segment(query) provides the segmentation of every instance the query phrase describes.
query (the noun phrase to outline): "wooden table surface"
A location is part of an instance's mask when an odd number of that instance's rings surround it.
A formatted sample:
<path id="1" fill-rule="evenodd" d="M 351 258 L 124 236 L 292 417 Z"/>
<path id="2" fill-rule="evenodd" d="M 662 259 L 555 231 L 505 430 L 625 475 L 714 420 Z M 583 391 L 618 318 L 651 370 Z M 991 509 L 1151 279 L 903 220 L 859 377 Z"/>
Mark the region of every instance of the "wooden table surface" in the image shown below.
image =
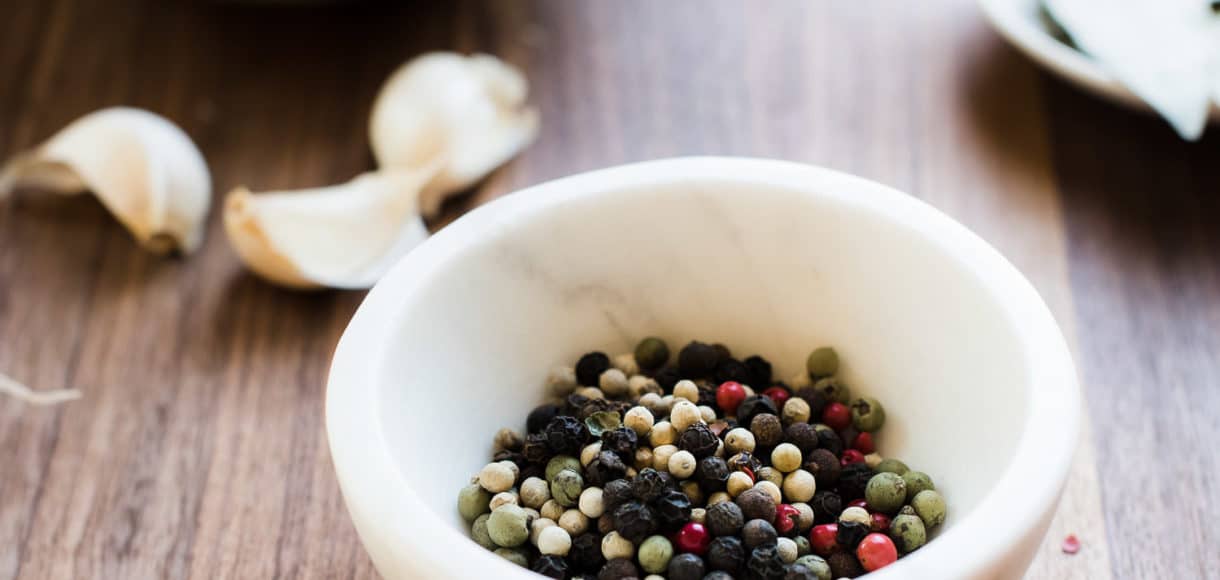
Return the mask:
<path id="1" fill-rule="evenodd" d="M 141 0 L 13 0 L 0 21 L 0 155 L 7 156 L 38 142 L 74 118 L 103 106 L 125 104 L 149 108 L 176 121 L 196 140 L 210 164 L 218 197 L 240 183 L 258 189 L 315 186 L 344 180 L 372 167 L 365 130 L 371 99 L 388 73 L 412 55 L 431 49 L 492 52 L 525 68 L 544 123 L 537 144 L 446 210 L 437 228 L 466 209 L 521 186 L 622 162 L 688 154 L 762 155 L 816 163 L 892 184 L 952 214 L 1003 251 L 1042 291 L 1076 350 L 1091 419 L 1059 514 L 1031 572 L 1031 578 L 1202 578 L 1220 568 L 1220 457 L 1220 389 L 1220 134 L 1214 129 L 1201 143 L 1184 144 L 1160 121 L 1094 100 L 1041 72 L 997 39 L 970 0 L 813 2 L 348 2 L 317 6 Z M 81 387 L 85 399 L 49 409 L 0 399 L 0 578 L 319 578 L 376 576 L 346 516 L 331 467 L 323 427 L 324 378 L 332 348 L 363 295 L 353 292 L 293 293 L 274 288 L 243 272 L 213 213 L 205 247 L 187 260 L 144 254 L 95 201 L 24 196 L 0 204 L 0 370 L 40 388 Z M 1076 556 L 1063 555 L 1058 544 L 1071 532 L 1084 544 Z"/>

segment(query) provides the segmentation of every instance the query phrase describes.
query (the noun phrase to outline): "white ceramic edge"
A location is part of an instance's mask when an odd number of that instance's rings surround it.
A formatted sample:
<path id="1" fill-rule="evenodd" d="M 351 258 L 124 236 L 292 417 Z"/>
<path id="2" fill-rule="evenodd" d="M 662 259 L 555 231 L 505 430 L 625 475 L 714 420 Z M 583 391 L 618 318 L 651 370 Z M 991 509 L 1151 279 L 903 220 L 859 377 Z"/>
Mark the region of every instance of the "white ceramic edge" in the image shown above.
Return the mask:
<path id="1" fill-rule="evenodd" d="M 995 563 L 1022 561 L 1031 536 L 1041 537 L 1067 478 L 1079 430 L 1080 394 L 1069 349 L 1053 317 L 1031 284 L 1001 254 L 972 232 L 925 202 L 880 184 L 822 168 L 790 162 L 737 158 L 693 157 L 645 162 L 585 173 L 541 184 L 481 206 L 453 223 L 410 253 L 378 283 L 360 306 L 338 344 L 328 380 L 326 407 L 328 441 L 345 501 L 367 550 L 379 569 L 403 569 L 403 555 L 411 554 L 411 568 L 429 570 L 434 577 L 536 578 L 481 548 L 435 513 L 410 489 L 394 464 L 380 424 L 378 368 L 401 317 L 401 305 L 409 302 L 434 270 L 459 251 L 496 228 L 562 201 L 632 187 L 689 181 L 767 185 L 805 191 L 877 213 L 894 222 L 918 230 L 948 255 L 967 266 L 1004 308 L 1027 353 L 1033 386 L 1027 423 L 1012 460 L 995 487 L 967 517 L 897 565 L 869 576 L 881 580 L 901 577 L 908 561 L 915 570 L 934 565 L 940 578 L 968 578 L 999 573 Z M 445 546 L 445 550 L 414 551 L 412 545 Z"/>
<path id="2" fill-rule="evenodd" d="M 1040 65 L 1068 81 L 1100 97 L 1133 109 L 1152 114 L 1157 114 L 1146 102 L 1115 79 L 1094 61 L 1079 51 L 1064 44 L 1050 35 L 1045 28 L 1030 18 L 1023 10 L 1030 4 L 1036 4 L 1038 0 L 978 0 L 978 4 L 992 27 L 1013 46 Z M 1220 122 L 1220 105 L 1213 101 L 1209 110 L 1209 121 Z"/>

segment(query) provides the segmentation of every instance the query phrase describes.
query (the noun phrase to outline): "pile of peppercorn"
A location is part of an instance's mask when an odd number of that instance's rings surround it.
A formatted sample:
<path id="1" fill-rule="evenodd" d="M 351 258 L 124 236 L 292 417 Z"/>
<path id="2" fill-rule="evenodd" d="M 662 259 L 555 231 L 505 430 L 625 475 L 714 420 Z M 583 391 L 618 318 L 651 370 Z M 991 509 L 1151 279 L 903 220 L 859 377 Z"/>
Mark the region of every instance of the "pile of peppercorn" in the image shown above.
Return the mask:
<path id="1" fill-rule="evenodd" d="M 614 579 L 638 577 L 681 580 L 853 578 L 878 569 L 923 546 L 930 531 L 944 521 L 947 506 L 928 475 L 875 452 L 874 435 L 885 423 L 885 410 L 875 398 L 851 398 L 848 386 L 835 376 L 840 362 L 833 348 L 816 348 L 806 360 L 806 370 L 788 384 L 773 380 L 771 364 L 757 355 L 738 361 L 723 345 L 692 342 L 681 349 L 672 366 L 669 347 L 659 338 L 645 338 L 633 352 L 611 358 L 600 352 L 587 353 L 572 367 L 553 369 L 547 383 L 558 401 L 535 408 L 526 419 L 526 435 L 504 428 L 495 435 L 495 457 L 459 494 L 458 507 L 476 542 L 513 562 L 549 577 Z M 747 385 L 767 386 L 760 394 Z"/>

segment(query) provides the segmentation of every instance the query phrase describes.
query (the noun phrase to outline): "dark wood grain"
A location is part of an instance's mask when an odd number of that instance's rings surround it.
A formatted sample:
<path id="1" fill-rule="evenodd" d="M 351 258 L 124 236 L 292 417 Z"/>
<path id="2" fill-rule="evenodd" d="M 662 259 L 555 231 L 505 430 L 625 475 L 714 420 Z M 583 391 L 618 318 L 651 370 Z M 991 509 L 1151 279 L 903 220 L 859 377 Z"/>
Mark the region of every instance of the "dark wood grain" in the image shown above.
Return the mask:
<path id="1" fill-rule="evenodd" d="M 1209 443 L 1220 438 L 1219 358 L 1220 242 L 1220 141 L 1182 144 L 1157 120 L 1107 106 L 1043 75 L 989 32 L 969 0 L 930 3 L 852 2 L 354 2 L 314 5 L 123 0 L 102 3 L 51 0 L 10 2 L 0 23 L 0 156 L 26 149 L 85 112 L 117 103 L 145 107 L 173 119 L 195 139 L 209 160 L 218 197 L 239 183 L 261 190 L 337 183 L 372 167 L 365 134 L 369 107 L 381 80 L 410 56 L 434 49 L 493 52 L 525 69 L 543 120 L 539 142 L 467 195 L 451 201 L 433 227 L 442 227 L 467 209 L 526 184 L 622 162 L 689 154 L 763 155 L 817 163 L 893 184 L 953 214 L 1001 249 L 1034 281 L 1077 347 L 1091 418 L 1062 507 L 1031 578 L 1200 577 L 1219 567 L 1216 492 L 1220 461 Z M 49 199 L 28 193 L 0 204 L 0 370 L 43 388 L 79 387 L 85 399 L 50 409 L 0 402 L 0 579 L 67 578 L 375 577 L 346 516 L 332 472 L 323 429 L 322 394 L 329 356 L 361 293 L 294 293 L 276 289 L 243 272 L 213 215 L 205 247 L 185 260 L 148 256 L 92 199 Z M 1085 542 L 1080 555 L 1064 556 L 1057 543 L 1071 531 Z"/>

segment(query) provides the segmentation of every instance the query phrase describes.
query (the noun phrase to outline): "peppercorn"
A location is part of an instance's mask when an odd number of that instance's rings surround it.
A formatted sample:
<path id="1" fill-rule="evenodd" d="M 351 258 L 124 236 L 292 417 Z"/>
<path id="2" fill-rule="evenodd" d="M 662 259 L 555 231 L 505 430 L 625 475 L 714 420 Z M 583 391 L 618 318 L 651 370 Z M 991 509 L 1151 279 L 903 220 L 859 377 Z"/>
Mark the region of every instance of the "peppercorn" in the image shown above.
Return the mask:
<path id="1" fill-rule="evenodd" d="M 736 535 L 741 530 L 745 520 L 741 508 L 733 502 L 722 502 L 707 507 L 706 524 L 709 530 L 713 535 L 720 536 Z"/>
<path id="2" fill-rule="evenodd" d="M 501 492 L 493 496 L 489 503 L 490 509 L 494 511 L 495 509 L 504 505 L 512 504 L 513 505 L 520 505 L 518 495 L 512 492 Z"/>
<path id="3" fill-rule="evenodd" d="M 695 476 L 699 484 L 705 493 L 710 493 L 724 489 L 729 476 L 729 470 L 727 464 L 723 459 L 713 456 L 703 458 L 699 461 Z"/>
<path id="4" fill-rule="evenodd" d="M 804 532 L 810 529 L 813 525 L 815 521 L 815 515 L 811 506 L 805 502 L 797 502 L 790 505 L 797 510 L 798 514 L 796 521 L 796 528 L 798 532 Z"/>
<path id="5" fill-rule="evenodd" d="M 793 539 L 797 547 L 798 558 L 802 556 L 809 555 L 812 551 L 810 542 L 807 536 L 798 534 Z"/>
<path id="6" fill-rule="evenodd" d="M 551 487 L 550 489 L 552 498 L 564 507 L 571 507 L 576 505 L 584 484 L 582 476 L 576 470 L 568 469 L 563 469 L 555 475 L 551 482 Z"/>
<path id="7" fill-rule="evenodd" d="M 571 535 L 578 535 L 587 531 L 591 519 L 578 509 L 566 509 L 556 521 L 558 526 L 566 531 Z"/>
<path id="8" fill-rule="evenodd" d="M 753 434 L 758 448 L 763 449 L 769 449 L 777 445 L 782 441 L 784 433 L 782 423 L 776 415 L 768 413 L 759 413 L 754 416 L 750 423 L 750 430 Z"/>
<path id="9" fill-rule="evenodd" d="M 829 489 L 836 485 L 840 476 L 841 468 L 838 458 L 831 452 L 825 449 L 816 449 L 805 455 L 806 460 L 802 468 L 816 479 L 816 488 Z"/>
<path id="10" fill-rule="evenodd" d="M 810 500 L 814 495 L 816 491 L 816 481 L 813 475 L 802 469 L 797 469 L 785 476 L 782 486 L 783 495 L 789 502 L 802 502 Z"/>
<path id="11" fill-rule="evenodd" d="M 668 346 L 664 340 L 657 337 L 647 337 L 639 342 L 634 349 L 634 359 L 641 369 L 648 370 L 652 370 L 660 368 L 668 361 L 670 354 Z"/>
<path id="12" fill-rule="evenodd" d="M 712 375 L 712 380 L 718 384 L 729 381 L 751 384 L 752 376 L 748 367 L 743 362 L 730 358 L 720 362 L 716 367 Z"/>
<path id="13" fill-rule="evenodd" d="M 672 455 L 680 450 L 674 445 L 663 445 L 653 448 L 653 469 L 659 471 L 668 470 L 668 462 Z"/>
<path id="14" fill-rule="evenodd" d="M 773 525 L 769 522 L 761 519 L 751 519 L 744 524 L 741 533 L 742 540 L 747 548 L 753 548 L 764 545 L 770 545 L 775 543 L 777 538 L 777 532 Z"/>
<path id="15" fill-rule="evenodd" d="M 665 393 L 670 393 L 678 381 L 682 379 L 682 374 L 677 368 L 671 367 L 667 367 L 656 372 L 653 377 Z"/>
<path id="16" fill-rule="evenodd" d="M 481 546 L 489 550 L 495 550 L 497 547 L 494 541 L 492 540 L 488 531 L 488 522 L 490 518 L 490 514 L 486 513 L 477 517 L 472 524 L 471 535 L 472 539 Z"/>
<path id="17" fill-rule="evenodd" d="M 571 546 L 571 538 L 567 531 L 556 525 L 551 525 L 543 528 L 538 535 L 537 540 L 537 546 L 540 552 L 546 556 L 557 556 L 561 557 L 567 555 Z"/>
<path id="18" fill-rule="evenodd" d="M 682 380 L 674 385 L 673 392 L 673 396 L 676 398 L 684 399 L 690 402 L 698 404 L 699 394 L 698 386 L 692 380 Z"/>
<path id="19" fill-rule="evenodd" d="M 604 497 L 604 490 L 598 487 L 589 487 L 582 491 L 578 500 L 578 507 L 580 511 L 590 518 L 598 518 L 605 512 Z"/>
<path id="20" fill-rule="evenodd" d="M 713 539 L 706 552 L 706 562 L 711 569 L 733 573 L 737 572 L 745 560 L 745 550 L 741 540 L 733 536 L 724 536 Z"/>
<path id="21" fill-rule="evenodd" d="M 831 402 L 824 408 L 821 420 L 825 424 L 836 431 L 841 431 L 850 425 L 851 417 L 851 412 L 848 406 L 838 402 Z"/>
<path id="22" fill-rule="evenodd" d="M 884 424 L 886 416 L 884 408 L 876 399 L 868 397 L 855 399 L 851 406 L 851 411 L 852 425 L 858 430 L 864 432 L 871 432 L 880 429 Z"/>
<path id="23" fill-rule="evenodd" d="M 754 488 L 767 494 L 767 496 L 771 498 L 773 503 L 777 506 L 782 502 L 782 493 L 778 485 L 770 481 L 761 480 L 755 483 Z"/>
<path id="24" fill-rule="evenodd" d="M 868 464 L 865 460 L 864 455 L 857 450 L 853 449 L 845 449 L 840 459 L 840 464 L 844 466 L 861 463 Z"/>
<path id="25" fill-rule="evenodd" d="M 836 522 L 842 510 L 842 500 L 837 492 L 829 491 L 817 491 L 809 503 L 814 515 L 814 522 L 820 524 Z"/>
<path id="26" fill-rule="evenodd" d="M 480 472 L 478 478 L 478 482 L 487 492 L 496 493 L 506 491 L 512 487 L 515 481 L 515 475 L 509 463 L 501 462 L 494 462 L 486 465 Z"/>
<path id="27" fill-rule="evenodd" d="M 818 381 L 812 386 L 816 389 L 821 391 L 827 400 L 827 405 L 835 402 L 846 405 L 851 401 L 851 393 L 849 387 L 837 378 L 829 377 Z"/>
<path id="28" fill-rule="evenodd" d="M 502 547 L 518 547 L 529 539 L 529 530 L 526 514 L 522 508 L 516 505 L 509 504 L 492 511 L 487 523 L 488 533 L 493 542 Z"/>
<path id="29" fill-rule="evenodd" d="M 603 536 L 614 531 L 614 522 L 612 513 L 604 513 L 601 517 L 597 519 L 597 532 Z"/>
<path id="30" fill-rule="evenodd" d="M 578 459 L 568 455 L 559 455 L 552 458 L 547 464 L 545 472 L 545 476 L 548 482 L 554 480 L 555 476 L 561 471 L 565 469 L 569 469 L 575 471 L 580 471 L 582 467 Z"/>
<path id="31" fill-rule="evenodd" d="M 680 433 L 692 425 L 703 422 L 702 414 L 695 404 L 684 400 L 676 400 L 670 413 L 670 420 L 676 432 Z"/>
<path id="32" fill-rule="evenodd" d="M 550 404 L 544 404 L 533 409 L 527 416 L 526 426 L 528 434 L 539 433 L 550 423 L 550 421 L 560 414 L 561 409 L 558 405 Z"/>
<path id="33" fill-rule="evenodd" d="M 694 455 L 690 451 L 681 450 L 671 455 L 667 464 L 668 472 L 680 480 L 685 480 L 693 475 L 697 466 L 697 461 Z"/>
<path id="34" fill-rule="evenodd" d="M 552 455 L 549 448 L 545 434 L 541 433 L 532 433 L 526 436 L 525 443 L 521 454 L 527 463 L 534 464 L 546 463 Z"/>
<path id="35" fill-rule="evenodd" d="M 648 395 L 656 395 L 659 400 L 659 396 L 664 392 L 655 379 L 642 375 L 635 375 L 628 378 L 628 397 L 631 399 L 641 399 L 638 404 L 647 406 L 642 399 Z"/>
<path id="36" fill-rule="evenodd" d="M 883 513 L 894 513 L 906 503 L 907 491 L 904 477 L 891 473 L 878 473 L 869 480 L 865 490 L 865 498 L 871 508 Z"/>
<path id="37" fill-rule="evenodd" d="M 830 555 L 827 559 L 833 578 L 854 578 L 863 575 L 865 571 L 854 555 L 847 552 L 839 552 Z"/>
<path id="38" fill-rule="evenodd" d="M 617 428 L 621 427 L 621 417 L 617 412 L 611 411 L 601 411 L 590 414 L 584 421 L 585 425 L 592 437 L 596 438 L 600 438 L 604 433 Z"/>
<path id="39" fill-rule="evenodd" d="M 654 465 L 654 453 L 652 449 L 646 446 L 642 446 L 637 449 L 634 457 L 634 461 L 631 466 L 637 470 Z"/>
<path id="40" fill-rule="evenodd" d="M 575 572 L 592 572 L 598 570 L 605 562 L 601 548 L 602 537 L 594 531 L 575 536 L 572 540 L 572 545 L 569 551 L 568 560 Z"/>
<path id="41" fill-rule="evenodd" d="M 760 395 L 749 395 L 738 405 L 737 412 L 737 418 L 740 425 L 751 425 L 755 416 L 764 413 L 774 415 L 778 415 L 778 410 L 774 402 L 768 397 Z"/>
<path id="42" fill-rule="evenodd" d="M 581 451 L 579 459 L 582 466 L 587 467 L 597 456 L 602 450 L 602 442 L 598 440 L 584 447 Z"/>
<path id="43" fill-rule="evenodd" d="M 628 410 L 623 419 L 623 424 L 634 431 L 638 437 L 647 436 L 654 426 L 654 416 L 648 409 L 642 406 L 635 406 Z"/>
<path id="44" fill-rule="evenodd" d="M 697 341 L 692 341 L 680 350 L 678 357 L 678 367 L 683 377 L 694 378 L 704 378 L 710 376 L 714 371 L 720 360 L 720 354 L 713 346 Z"/>
<path id="45" fill-rule="evenodd" d="M 657 574 L 667 569 L 674 552 L 673 547 L 669 540 L 662 536 L 655 535 L 649 537 L 643 541 L 639 548 L 637 556 L 641 566 L 646 572 Z"/>
<path id="46" fill-rule="evenodd" d="M 810 377 L 816 379 L 834 375 L 838 371 L 839 363 L 839 359 L 835 349 L 828 347 L 821 347 L 811 352 L 806 361 L 806 369 Z"/>
<path id="47" fill-rule="evenodd" d="M 649 468 L 640 471 L 640 472 L 631 482 L 633 495 L 639 500 L 643 502 L 650 502 L 659 497 L 662 493 L 668 489 L 668 480 L 657 470 Z"/>
<path id="48" fill-rule="evenodd" d="M 603 502 L 607 510 L 611 510 L 621 504 L 633 498 L 632 485 L 628 480 L 619 478 L 605 483 L 603 487 Z"/>
<path id="49" fill-rule="evenodd" d="M 724 439 L 726 450 L 730 453 L 753 452 L 756 446 L 756 440 L 753 434 L 747 429 L 738 427 L 728 431 Z"/>
<path id="50" fill-rule="evenodd" d="M 696 423 L 683 430 L 678 438 L 677 445 L 680 449 L 690 452 L 696 459 L 702 459 L 713 455 L 720 443 L 719 438 L 714 434 L 709 426 L 703 423 Z"/>
<path id="51" fill-rule="evenodd" d="M 602 444 L 603 451 L 611 451 L 615 453 L 624 461 L 631 461 L 638 445 L 638 436 L 635 430 L 628 427 L 618 427 L 601 434 Z"/>
<path id="52" fill-rule="evenodd" d="M 919 493 L 926 490 L 935 490 L 935 486 L 931 478 L 925 473 L 917 471 L 908 471 L 902 475 L 902 478 L 906 486 L 906 501 L 909 502 Z"/>
<path id="53" fill-rule="evenodd" d="M 746 520 L 761 519 L 768 522 L 773 522 L 775 515 L 776 503 L 768 493 L 755 487 L 743 492 L 734 499 L 741 510 Z"/>
<path id="54" fill-rule="evenodd" d="M 844 444 L 837 434 L 832 430 L 824 426 L 822 428 L 814 427 L 817 434 L 819 448 L 829 451 L 835 456 L 837 461 L 838 456 L 842 455 L 844 451 Z"/>
<path id="55" fill-rule="evenodd" d="M 749 452 L 740 452 L 725 460 L 731 472 L 747 470 L 751 473 L 756 472 L 761 466 L 761 462 Z M 750 477 L 753 481 L 753 476 Z"/>
<path id="56" fill-rule="evenodd" d="M 657 518 L 652 509 L 642 502 L 634 500 L 619 505 L 613 512 L 614 528 L 625 538 L 633 542 L 639 542 L 649 535 L 656 531 L 658 524 Z"/>
<path id="57" fill-rule="evenodd" d="M 894 563 L 898 558 L 897 550 L 892 540 L 883 534 L 875 533 L 868 535 L 861 541 L 856 550 L 856 555 L 863 569 L 869 572 L 874 571 Z"/>
<path id="58" fill-rule="evenodd" d="M 803 399 L 794 397 L 787 400 L 782 407 L 781 417 L 783 424 L 787 425 L 800 424 L 806 424 L 810 418 L 810 407 Z"/>
<path id="59" fill-rule="evenodd" d="M 808 568 L 802 565 L 794 563 L 790 563 L 785 568 L 784 580 L 817 580 L 816 574 Z"/>
<path id="60" fill-rule="evenodd" d="M 802 453 L 796 446 L 790 443 L 780 443 L 771 451 L 771 462 L 773 467 L 780 472 L 785 473 L 789 473 L 795 471 L 801 467 L 802 463 Z"/>
<path id="61" fill-rule="evenodd" d="M 800 398 L 806 402 L 810 408 L 810 417 L 820 417 L 828 401 L 825 394 L 811 384 L 800 388 L 795 392 L 795 396 Z"/>
<path id="62" fill-rule="evenodd" d="M 806 568 L 812 572 L 816 580 L 832 580 L 831 570 L 826 560 L 816 555 L 810 554 L 799 557 L 795 563 Z"/>
<path id="63" fill-rule="evenodd" d="M 782 580 L 784 576 L 784 563 L 778 552 L 777 545 L 773 544 L 762 545 L 753 549 L 746 563 L 746 568 L 751 577 L 760 580 Z"/>
<path id="64" fill-rule="evenodd" d="M 849 501 L 865 497 L 864 493 L 868 482 L 875 474 L 865 463 L 854 463 L 842 467 L 837 486 L 837 490 L 843 499 Z"/>
<path id="65" fill-rule="evenodd" d="M 796 541 L 790 538 L 784 537 L 779 537 L 776 541 L 776 547 L 780 557 L 784 564 L 792 564 L 798 556 L 798 549 Z"/>
<path id="66" fill-rule="evenodd" d="M 677 555 L 670 559 L 666 572 L 667 580 L 702 580 L 705 573 L 705 565 L 703 559 L 694 554 L 686 553 Z"/>
<path id="67" fill-rule="evenodd" d="M 521 567 L 528 567 L 529 565 L 528 558 L 524 551 L 511 548 L 498 548 L 493 552 L 497 555 Z"/>
<path id="68" fill-rule="evenodd" d="M 458 496 L 458 507 L 459 513 L 464 520 L 469 521 L 473 521 L 481 515 L 490 511 L 489 504 L 492 495 L 480 485 L 474 482 L 470 485 L 463 487 Z"/>
<path id="69" fill-rule="evenodd" d="M 597 580 L 622 580 L 639 577 L 639 572 L 633 561 L 629 558 L 615 558 L 607 561 L 600 570 L 597 576 Z"/>
<path id="70" fill-rule="evenodd" d="M 749 379 L 744 383 L 754 385 L 764 385 L 772 382 L 772 364 L 759 355 L 752 355 L 743 361 L 746 368 L 749 374 Z"/>
<path id="71" fill-rule="evenodd" d="M 574 417 L 561 415 L 554 418 L 546 427 L 544 431 L 546 436 L 549 449 L 555 454 L 578 455 L 584 445 L 587 433 L 585 426 Z"/>
<path id="72" fill-rule="evenodd" d="M 892 519 L 888 534 L 896 545 L 897 549 L 904 554 L 909 553 L 923 546 L 927 540 L 926 526 L 923 521 L 918 515 L 901 513 Z"/>
<path id="73" fill-rule="evenodd" d="M 946 515 L 947 507 L 944 499 L 936 490 L 924 490 L 915 495 L 911 501 L 911 506 L 919 517 L 923 520 L 927 529 L 932 529 L 938 526 L 944 522 Z"/>
<path id="74" fill-rule="evenodd" d="M 846 550 L 854 550 L 861 540 L 871 532 L 869 525 L 861 523 L 857 521 L 847 521 L 839 520 L 838 525 L 836 539 L 837 544 Z"/>
<path id="75" fill-rule="evenodd" d="M 679 529 L 691 520 L 692 503 L 687 495 L 677 490 L 666 490 L 653 503 L 653 509 L 661 530 L 671 532 Z"/>
<path id="76" fill-rule="evenodd" d="M 908 466 L 900 460 L 891 458 L 887 458 L 882 460 L 876 468 L 877 472 L 885 472 L 894 473 L 901 476 L 910 471 Z"/>
<path id="77" fill-rule="evenodd" d="M 610 358 L 604 353 L 595 351 L 585 354 L 580 358 L 575 366 L 575 373 L 579 384 L 587 386 L 597 386 L 601 373 L 610 368 Z"/>
<path id="78" fill-rule="evenodd" d="M 593 486 L 604 486 L 611 481 L 624 478 L 627 467 L 618 454 L 608 451 L 601 451 L 596 457 L 584 470 L 584 474 L 586 483 Z"/>

